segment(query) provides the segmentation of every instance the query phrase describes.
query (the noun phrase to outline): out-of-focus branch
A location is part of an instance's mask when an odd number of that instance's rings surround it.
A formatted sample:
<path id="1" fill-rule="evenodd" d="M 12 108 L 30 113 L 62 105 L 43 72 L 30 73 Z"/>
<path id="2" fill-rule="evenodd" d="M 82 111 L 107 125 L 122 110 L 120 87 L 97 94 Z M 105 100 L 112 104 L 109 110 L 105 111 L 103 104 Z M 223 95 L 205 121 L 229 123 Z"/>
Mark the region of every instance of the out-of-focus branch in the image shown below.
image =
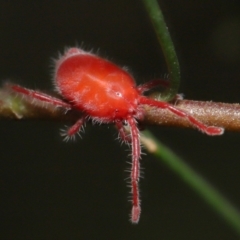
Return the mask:
<path id="1" fill-rule="evenodd" d="M 204 200 L 232 227 L 240 235 L 240 214 L 237 208 L 229 202 L 230 201 L 216 189 L 205 179 L 193 169 L 178 156 L 169 148 L 162 143 L 158 140 L 148 131 L 144 131 L 141 135 L 141 140 L 146 149 L 157 157 L 158 160 L 165 164 L 174 172 L 186 183 Z"/>
<path id="2" fill-rule="evenodd" d="M 70 111 L 66 112 L 62 109 L 49 104 L 27 98 L 3 88 L 0 91 L 0 119 L 6 118 L 13 119 L 43 119 L 61 121 L 74 121 L 78 119 L 81 113 Z M 240 104 L 232 104 L 211 102 L 207 102 L 187 100 L 178 100 L 174 105 L 190 114 L 207 125 L 213 125 L 222 127 L 227 130 L 240 131 Z M 144 122 L 147 125 L 161 125 L 181 127 L 194 127 L 185 119 L 177 116 L 165 109 L 158 109 L 147 106 L 145 108 L 146 112 Z"/>

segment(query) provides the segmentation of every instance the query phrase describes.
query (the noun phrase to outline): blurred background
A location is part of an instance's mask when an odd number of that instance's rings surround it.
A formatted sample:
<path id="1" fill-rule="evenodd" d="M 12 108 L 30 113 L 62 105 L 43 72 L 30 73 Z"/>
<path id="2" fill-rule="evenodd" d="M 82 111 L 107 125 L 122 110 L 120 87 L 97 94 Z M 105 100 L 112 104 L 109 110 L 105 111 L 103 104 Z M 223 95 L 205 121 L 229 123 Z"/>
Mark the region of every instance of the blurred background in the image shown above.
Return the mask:
<path id="1" fill-rule="evenodd" d="M 128 175 L 125 170 L 129 168 L 129 149 L 116 141 L 117 133 L 112 126 L 88 125 L 85 134 L 75 142 L 64 143 L 59 135 L 59 129 L 64 127 L 64 123 L 41 121 L 14 121 L 1 119 L 0 127 L 0 239 L 154 239 L 239 239 L 233 230 L 175 174 L 149 154 L 142 156 L 141 164 L 144 171 L 144 177 L 141 181 L 142 216 L 138 225 L 133 225 L 128 221 L 131 205 L 128 201 L 130 194 L 125 179 Z M 108 58 L 121 66 L 128 66 L 135 77 L 138 84 L 164 75 L 167 71 L 163 56 L 151 24 L 141 1 L 133 0 L 117 0 L 19 1 L 0 1 L 0 70 L 1 82 L 11 81 L 33 89 L 52 90 L 52 60 L 67 46 L 80 46 L 87 50 L 99 51 L 100 55 Z M 164 14 L 179 57 L 182 79 L 180 92 L 184 94 L 186 99 L 235 103 L 240 101 L 240 1 L 207 0 L 197 1 L 184 0 L 180 1 L 160 0 L 160 4 Z M 163 142 L 210 182 L 235 205 L 240 209 L 240 162 L 239 133 L 227 132 L 222 137 L 208 137 L 195 130 L 160 127 L 148 128 Z"/>

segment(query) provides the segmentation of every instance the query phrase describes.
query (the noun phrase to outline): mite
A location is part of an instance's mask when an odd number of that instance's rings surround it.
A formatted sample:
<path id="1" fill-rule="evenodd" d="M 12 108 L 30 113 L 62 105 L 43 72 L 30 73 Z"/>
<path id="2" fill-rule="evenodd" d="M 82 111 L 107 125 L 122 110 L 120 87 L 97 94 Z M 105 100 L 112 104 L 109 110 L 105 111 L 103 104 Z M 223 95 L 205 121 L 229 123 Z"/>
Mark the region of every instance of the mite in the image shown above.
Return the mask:
<path id="1" fill-rule="evenodd" d="M 78 48 L 70 48 L 55 62 L 54 79 L 55 88 L 62 97 L 62 99 L 55 98 L 49 95 L 15 85 L 10 85 L 11 89 L 18 93 L 25 95 L 33 99 L 39 100 L 67 110 L 74 110 L 81 111 L 83 115 L 77 122 L 65 131 L 64 135 L 66 139 L 75 137 L 88 119 L 101 123 L 114 123 L 118 129 L 120 138 L 125 142 L 131 145 L 132 155 L 131 153 L 132 162 L 130 174 L 131 196 L 132 208 L 130 221 L 133 223 L 138 223 L 141 211 L 139 192 L 140 164 L 140 158 L 141 152 L 138 121 L 144 119 L 144 105 L 151 106 L 157 108 L 166 109 L 178 116 L 186 119 L 199 130 L 209 135 L 220 135 L 224 132 L 222 128 L 211 126 L 207 126 L 193 117 L 188 113 L 179 109 L 167 102 L 154 100 L 142 95 L 152 88 L 162 84 L 162 80 L 154 80 L 139 86 L 137 86 L 131 74 L 109 61 L 91 53 Z M 127 124 L 130 130 L 130 136 L 125 130 Z"/>

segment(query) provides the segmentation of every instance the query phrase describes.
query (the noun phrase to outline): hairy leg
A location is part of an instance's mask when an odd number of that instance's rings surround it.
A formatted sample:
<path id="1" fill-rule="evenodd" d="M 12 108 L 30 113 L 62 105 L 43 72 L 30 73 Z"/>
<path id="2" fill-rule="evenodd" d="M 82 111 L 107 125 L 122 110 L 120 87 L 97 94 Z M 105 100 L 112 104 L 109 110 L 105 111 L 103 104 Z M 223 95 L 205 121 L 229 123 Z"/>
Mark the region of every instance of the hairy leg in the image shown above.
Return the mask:
<path id="1" fill-rule="evenodd" d="M 131 185 L 132 191 L 131 189 L 132 197 L 132 203 L 131 222 L 136 224 L 139 220 L 141 211 L 140 203 L 139 188 L 139 183 L 138 185 L 140 174 L 140 162 L 139 162 L 141 150 L 140 144 L 139 131 L 136 124 L 136 120 L 130 116 L 129 116 L 127 120 L 127 121 L 129 125 L 131 134 L 132 142 L 132 157 L 131 178 Z"/>
<path id="2" fill-rule="evenodd" d="M 122 122 L 120 121 L 116 121 L 116 123 L 115 124 L 119 132 L 119 136 L 122 140 L 123 142 L 127 143 L 131 143 L 132 141 L 131 137 L 124 128 L 124 126 Z"/>
<path id="3" fill-rule="evenodd" d="M 79 134 L 80 130 L 82 129 L 84 124 L 86 120 L 86 117 L 84 116 L 82 117 L 75 122 L 72 126 L 66 129 L 62 129 L 61 132 L 61 136 L 64 137 L 64 141 L 74 140 L 77 134 Z"/>
<path id="4" fill-rule="evenodd" d="M 61 107 L 65 109 L 69 110 L 73 107 L 68 103 L 63 101 L 63 100 L 53 97 L 52 96 L 38 91 L 32 90 L 16 85 L 7 84 L 6 87 L 14 91 L 14 92 L 22 94 L 30 98 L 39 100 L 40 101 L 48 103 L 58 107 Z"/>
<path id="5" fill-rule="evenodd" d="M 169 81 L 168 80 L 160 79 L 155 79 L 157 80 L 153 80 L 141 85 L 137 87 L 138 91 L 140 94 L 144 93 L 144 92 L 149 90 L 155 87 L 160 86 L 165 87 L 169 87 L 170 85 Z"/>
<path id="6" fill-rule="evenodd" d="M 141 104 L 143 104 L 159 108 L 166 109 L 167 109 L 178 116 L 181 117 L 185 118 L 201 131 L 209 135 L 219 135 L 223 134 L 224 130 L 223 128 L 211 126 L 208 126 L 199 121 L 195 118 L 186 112 L 182 110 L 177 108 L 170 104 L 166 102 L 157 101 L 152 99 L 147 98 L 142 96 L 139 100 Z"/>

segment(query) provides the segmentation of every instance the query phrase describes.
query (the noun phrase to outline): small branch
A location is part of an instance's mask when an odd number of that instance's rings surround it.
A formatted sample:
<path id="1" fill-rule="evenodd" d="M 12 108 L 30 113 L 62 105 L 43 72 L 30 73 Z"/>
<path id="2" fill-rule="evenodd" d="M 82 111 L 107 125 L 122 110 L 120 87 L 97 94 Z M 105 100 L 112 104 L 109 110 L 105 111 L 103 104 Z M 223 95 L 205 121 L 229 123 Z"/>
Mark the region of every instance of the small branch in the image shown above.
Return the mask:
<path id="1" fill-rule="evenodd" d="M 180 83 L 180 68 L 178 60 L 174 46 L 163 15 L 161 9 L 156 0 L 143 0 L 146 10 L 152 23 L 157 37 L 162 49 L 168 69 L 169 75 L 170 87 L 167 89 L 162 93 L 161 94 L 161 98 L 167 101 L 168 101 L 174 98 L 178 92 L 179 87 Z"/>
<path id="2" fill-rule="evenodd" d="M 166 165 L 173 171 L 185 182 L 203 199 L 232 227 L 240 235 L 240 214 L 238 210 L 216 189 L 210 184 L 200 175 L 196 172 L 179 157 L 176 155 L 167 147 L 159 141 L 148 131 L 144 131 L 141 135 L 141 140 L 146 149 L 157 157 L 159 161 L 163 162 Z"/>
<path id="3" fill-rule="evenodd" d="M 10 91 L 6 88 L 0 90 L 0 118 L 19 119 L 42 119 L 60 121 L 76 121 L 82 113 L 74 111 L 68 111 L 67 113 L 62 109 L 49 104 L 27 98 Z M 232 104 L 211 102 L 207 102 L 187 100 L 179 100 L 173 105 L 187 112 L 199 120 L 208 125 L 212 125 L 222 127 L 227 130 L 236 131 L 240 131 L 240 104 Z M 179 117 L 167 110 L 163 109 L 156 109 L 145 105 L 145 110 L 146 112 L 144 122 L 147 125 L 160 125 L 180 127 L 194 127 L 185 119 Z"/>
<path id="4" fill-rule="evenodd" d="M 236 131 L 240 131 L 240 104 L 233 104 L 214 102 L 209 102 L 186 100 L 178 100 L 174 105 L 179 108 L 187 112 L 202 122 L 208 125 L 212 125 L 225 128 L 227 130 Z M 145 122 L 148 124 L 161 125 L 181 127 L 194 127 L 186 119 L 177 117 L 177 116 L 167 110 L 163 109 L 155 109 L 148 107 L 146 113 Z"/>

